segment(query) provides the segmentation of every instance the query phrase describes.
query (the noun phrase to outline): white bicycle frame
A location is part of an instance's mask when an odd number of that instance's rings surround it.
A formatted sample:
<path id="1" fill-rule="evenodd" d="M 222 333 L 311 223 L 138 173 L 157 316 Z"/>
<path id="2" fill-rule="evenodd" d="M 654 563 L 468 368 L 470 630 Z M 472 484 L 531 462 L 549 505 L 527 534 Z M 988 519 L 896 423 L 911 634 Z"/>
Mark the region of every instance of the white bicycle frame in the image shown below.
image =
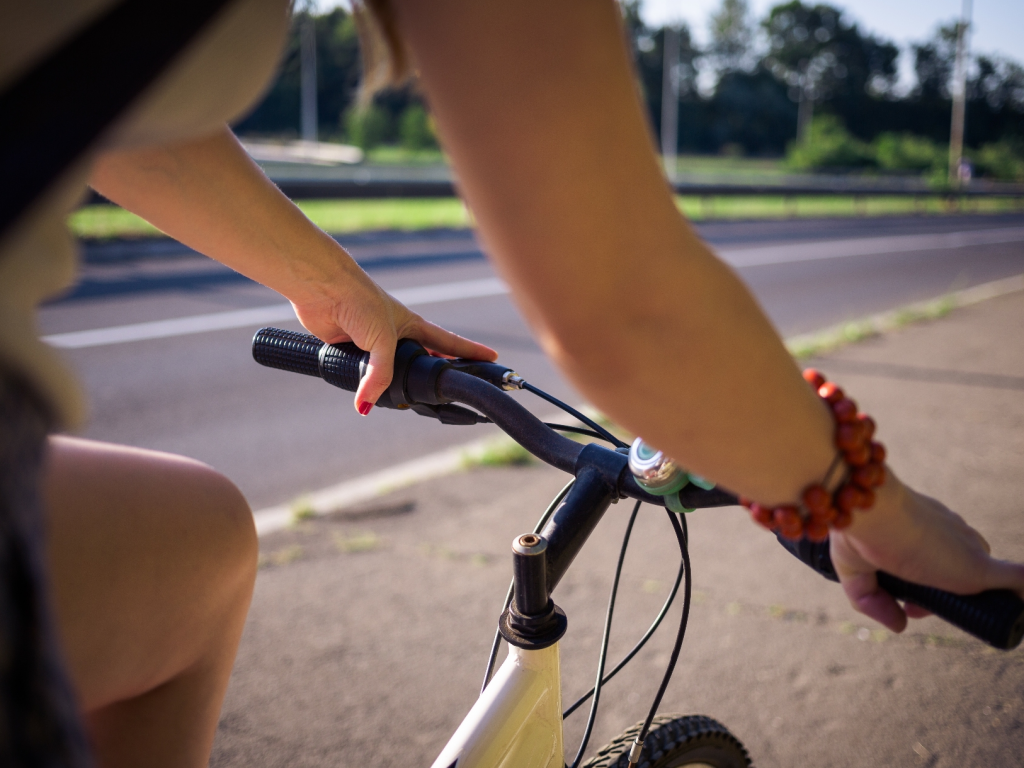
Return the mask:
<path id="1" fill-rule="evenodd" d="M 509 645 L 509 655 L 433 764 L 433 768 L 564 768 L 562 707 L 558 643 L 542 650 L 526 650 Z"/>

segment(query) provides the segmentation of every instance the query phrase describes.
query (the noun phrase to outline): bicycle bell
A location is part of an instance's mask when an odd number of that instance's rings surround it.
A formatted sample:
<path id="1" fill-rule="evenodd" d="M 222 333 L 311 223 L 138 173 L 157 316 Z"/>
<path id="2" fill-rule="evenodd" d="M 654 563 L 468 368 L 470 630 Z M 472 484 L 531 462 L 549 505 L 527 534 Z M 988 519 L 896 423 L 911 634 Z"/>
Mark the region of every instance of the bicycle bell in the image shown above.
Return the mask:
<path id="1" fill-rule="evenodd" d="M 636 437 L 629 450 L 628 465 L 638 484 L 645 490 L 655 495 L 666 496 L 676 493 L 689 483 L 688 473 L 662 452 L 645 443 L 642 438 Z"/>

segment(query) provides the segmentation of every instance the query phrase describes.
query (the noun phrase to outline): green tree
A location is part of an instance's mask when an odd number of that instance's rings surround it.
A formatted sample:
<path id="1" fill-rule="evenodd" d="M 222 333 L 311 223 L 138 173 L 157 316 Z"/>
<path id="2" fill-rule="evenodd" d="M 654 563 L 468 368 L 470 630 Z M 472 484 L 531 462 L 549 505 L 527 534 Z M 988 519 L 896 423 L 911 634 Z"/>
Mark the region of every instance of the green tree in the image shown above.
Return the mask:
<path id="1" fill-rule="evenodd" d="M 413 104 L 408 107 L 402 115 L 400 123 L 400 135 L 402 146 L 410 150 L 418 150 L 437 147 L 437 140 L 430 119 L 424 107 L 418 104 Z"/>
<path id="2" fill-rule="evenodd" d="M 908 133 L 899 134 L 891 132 L 886 132 L 878 136 L 873 145 L 874 153 L 879 167 L 885 170 L 922 172 L 929 171 L 945 173 L 948 162 L 948 152 L 946 147 L 939 145 L 927 138 Z"/>
<path id="3" fill-rule="evenodd" d="M 751 22 L 749 6 L 746 0 L 722 0 L 721 6 L 710 15 L 709 28 L 711 41 L 708 52 L 719 79 L 727 72 L 749 69 L 753 62 L 753 48 L 755 31 Z"/>
<path id="4" fill-rule="evenodd" d="M 999 142 L 986 144 L 975 153 L 970 153 L 980 173 L 1003 181 L 1024 181 L 1024 142 L 1005 139 Z"/>
<path id="5" fill-rule="evenodd" d="M 387 112 L 375 104 L 365 107 L 352 106 L 345 114 L 345 127 L 348 140 L 365 151 L 374 148 L 384 142 L 390 131 L 390 120 Z"/>
<path id="6" fill-rule="evenodd" d="M 917 82 L 912 93 L 914 99 L 926 101 L 944 101 L 950 99 L 950 85 L 954 67 L 956 51 L 957 28 L 955 24 L 941 26 L 936 30 L 931 39 L 922 44 L 913 44 L 915 74 Z"/>
<path id="7" fill-rule="evenodd" d="M 896 62 L 899 52 L 894 44 L 862 33 L 855 23 L 847 21 L 840 9 L 824 4 L 808 6 L 797 0 L 772 8 L 762 27 L 768 38 L 768 52 L 764 61 L 772 72 L 791 87 L 791 97 L 803 105 L 800 135 L 810 125 L 813 104 L 832 101 L 841 102 L 839 111 L 848 114 L 856 114 L 856 104 L 870 97 L 890 93 L 897 76 Z"/>
<path id="8" fill-rule="evenodd" d="M 873 153 L 868 146 L 851 135 L 838 117 L 831 115 L 819 115 L 814 118 L 804 140 L 790 145 L 787 155 L 787 165 L 794 170 L 808 171 L 834 169 L 847 169 L 870 166 L 875 162 Z"/>

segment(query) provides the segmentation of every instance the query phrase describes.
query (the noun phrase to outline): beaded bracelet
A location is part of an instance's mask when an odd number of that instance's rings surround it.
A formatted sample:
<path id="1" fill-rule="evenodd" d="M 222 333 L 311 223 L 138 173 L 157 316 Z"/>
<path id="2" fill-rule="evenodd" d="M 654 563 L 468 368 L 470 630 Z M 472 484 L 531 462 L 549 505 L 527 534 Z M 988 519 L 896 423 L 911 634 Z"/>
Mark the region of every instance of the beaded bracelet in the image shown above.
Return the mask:
<path id="1" fill-rule="evenodd" d="M 858 412 L 857 405 L 835 384 L 813 369 L 803 371 L 803 377 L 829 407 L 836 424 L 834 439 L 837 453 L 822 482 L 809 485 L 803 492 L 799 504 L 770 507 L 741 498 L 740 502 L 749 510 L 755 522 L 787 539 L 795 541 L 805 537 L 812 542 L 823 542 L 829 537 L 829 528 L 842 529 L 850 525 L 854 509 L 866 510 L 873 506 L 875 499 L 874 489 L 884 484 L 886 451 L 882 444 L 872 440 L 876 427 L 874 420 L 866 414 Z M 838 474 L 839 480 L 830 491 Z"/>

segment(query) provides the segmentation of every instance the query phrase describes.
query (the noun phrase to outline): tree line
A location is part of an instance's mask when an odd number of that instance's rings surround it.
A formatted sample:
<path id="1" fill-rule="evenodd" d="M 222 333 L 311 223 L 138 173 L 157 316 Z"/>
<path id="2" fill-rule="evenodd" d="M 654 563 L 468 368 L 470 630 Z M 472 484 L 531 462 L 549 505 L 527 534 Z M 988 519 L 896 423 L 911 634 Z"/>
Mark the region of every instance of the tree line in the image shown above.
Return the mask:
<path id="1" fill-rule="evenodd" d="M 826 4 L 809 5 L 797 0 L 774 6 L 763 19 L 753 19 L 745 0 L 724 0 L 710 20 L 708 45 L 698 46 L 687 26 L 679 27 L 679 152 L 777 157 L 788 152 L 800 164 L 795 141 L 799 129 L 807 142 L 826 135 L 832 143 L 848 141 L 840 155 L 862 166 L 884 137 L 889 158 L 903 151 L 892 147 L 903 141 L 907 153 L 921 155 L 924 144 L 938 147 L 948 142 L 956 23 L 943 25 L 911 48 L 916 83 L 905 92 L 897 88 L 897 65 L 901 52 L 893 42 L 864 31 L 838 7 Z M 434 140 L 421 97 L 411 85 L 379 94 L 368 111 L 354 108 L 360 72 L 357 32 L 350 13 L 339 8 L 314 17 L 317 47 L 317 78 L 321 137 L 351 141 L 368 148 L 378 143 L 400 143 L 411 147 L 428 145 Z M 981 53 L 973 55 L 968 72 L 965 144 L 977 155 L 983 148 L 1002 147 L 1008 157 L 1024 158 L 1024 67 L 1010 59 Z M 276 82 L 256 109 L 236 127 L 239 133 L 287 136 L 298 134 L 300 78 L 298 26 L 306 12 L 299 14 Z M 665 29 L 648 27 L 641 18 L 639 0 L 626 0 L 621 6 L 653 132 L 658 134 L 661 111 Z"/>

